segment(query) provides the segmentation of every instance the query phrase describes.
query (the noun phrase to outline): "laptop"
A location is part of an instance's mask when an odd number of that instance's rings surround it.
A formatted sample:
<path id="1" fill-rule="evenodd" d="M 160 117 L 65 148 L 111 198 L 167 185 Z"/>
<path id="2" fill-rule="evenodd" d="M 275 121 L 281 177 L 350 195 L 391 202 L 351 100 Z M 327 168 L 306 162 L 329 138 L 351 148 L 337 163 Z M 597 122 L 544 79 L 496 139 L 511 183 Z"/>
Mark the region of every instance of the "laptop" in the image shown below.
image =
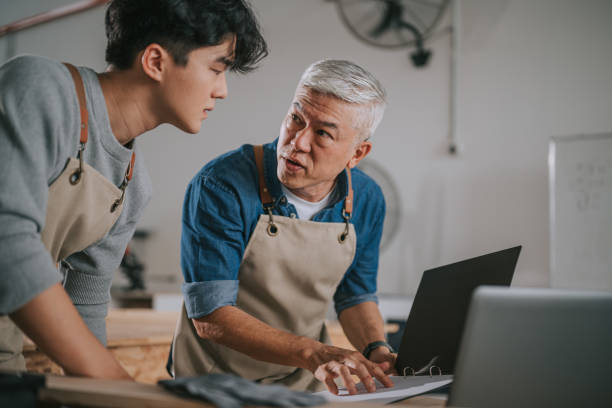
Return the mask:
<path id="1" fill-rule="evenodd" d="M 453 374 L 455 362 L 470 301 L 474 290 L 481 285 L 510 285 L 520 252 L 521 246 L 511 248 L 428 270 L 423 273 L 403 334 L 396 362 L 396 371 L 401 375 L 425 374 L 446 375 Z"/>
<path id="2" fill-rule="evenodd" d="M 471 305 L 462 341 L 448 404 L 452 406 L 487 407 L 603 407 L 612 407 L 612 292 L 575 291 L 551 289 L 505 288 L 483 287 L 476 291 Z"/>
<path id="3" fill-rule="evenodd" d="M 339 389 L 339 395 L 335 396 L 327 391 L 318 392 L 329 401 L 340 402 L 354 402 L 367 401 L 381 404 L 393 402 L 432 391 L 448 391 L 447 387 L 452 381 L 452 373 L 469 303 L 473 292 L 478 285 L 510 285 L 521 247 L 515 247 L 428 270 L 423 273 L 406 325 L 397 357 L 396 368 L 400 376 L 391 376 L 394 388 L 385 388 L 376 380 L 377 390 L 373 393 L 367 393 L 363 384 L 357 383 L 358 395 L 348 395 L 348 391 L 343 387 Z"/>

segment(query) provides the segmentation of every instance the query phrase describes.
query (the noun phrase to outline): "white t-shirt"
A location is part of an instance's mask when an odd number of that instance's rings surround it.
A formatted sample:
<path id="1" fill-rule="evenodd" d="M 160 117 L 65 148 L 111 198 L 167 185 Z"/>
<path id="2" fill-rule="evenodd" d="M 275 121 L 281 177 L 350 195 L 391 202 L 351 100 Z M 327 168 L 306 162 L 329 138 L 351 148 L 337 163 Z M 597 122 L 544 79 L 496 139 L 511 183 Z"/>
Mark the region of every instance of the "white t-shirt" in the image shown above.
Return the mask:
<path id="1" fill-rule="evenodd" d="M 332 188 L 328 194 L 321 200 L 317 202 L 310 202 L 303 199 L 299 197 L 293 193 L 283 185 L 281 184 L 282 191 L 286 196 L 289 203 L 293 204 L 297 211 L 299 219 L 309 220 L 317 213 L 328 205 L 334 188 Z"/>

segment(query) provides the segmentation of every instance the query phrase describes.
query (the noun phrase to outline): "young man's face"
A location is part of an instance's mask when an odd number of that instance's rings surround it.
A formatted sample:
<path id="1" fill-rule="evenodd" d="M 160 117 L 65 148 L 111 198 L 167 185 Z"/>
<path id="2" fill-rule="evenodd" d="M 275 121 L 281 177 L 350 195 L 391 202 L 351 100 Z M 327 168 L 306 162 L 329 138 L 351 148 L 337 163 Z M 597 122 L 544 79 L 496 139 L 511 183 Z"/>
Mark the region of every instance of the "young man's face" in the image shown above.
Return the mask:
<path id="1" fill-rule="evenodd" d="M 229 63 L 233 57 L 235 45 L 234 37 L 229 37 L 224 42 L 218 45 L 199 48 L 190 52 L 186 66 L 177 65 L 171 58 L 168 62 L 168 70 L 164 76 L 162 90 L 166 112 L 161 114 L 167 115 L 167 121 L 182 130 L 189 133 L 199 133 L 203 120 L 207 118 L 209 112 L 213 110 L 216 100 L 225 98 L 227 94 L 226 71 Z"/>
<path id="2" fill-rule="evenodd" d="M 363 106 L 351 104 L 331 96 L 314 92 L 301 86 L 296 92 L 288 113 L 281 126 L 277 149 L 277 176 L 282 183 L 295 194 L 308 201 L 317 201 L 323 198 L 332 188 L 339 173 L 346 167 L 354 167 L 370 150 L 371 146 L 370 142 L 359 142 L 359 130 L 355 127 L 363 113 Z"/>

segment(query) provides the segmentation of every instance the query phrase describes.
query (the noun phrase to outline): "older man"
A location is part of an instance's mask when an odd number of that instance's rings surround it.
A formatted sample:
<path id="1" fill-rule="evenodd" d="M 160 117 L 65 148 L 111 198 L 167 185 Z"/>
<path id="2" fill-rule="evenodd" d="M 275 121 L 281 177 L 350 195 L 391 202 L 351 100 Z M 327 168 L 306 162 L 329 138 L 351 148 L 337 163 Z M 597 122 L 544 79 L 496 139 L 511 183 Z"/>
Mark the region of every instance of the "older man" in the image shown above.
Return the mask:
<path id="1" fill-rule="evenodd" d="M 351 394 L 357 391 L 352 375 L 357 375 L 368 391 L 375 390 L 374 377 L 387 386 L 393 386 L 387 374 L 393 367 L 395 355 L 384 341 L 383 324 L 376 302 L 376 286 L 379 246 L 385 210 L 383 195 L 375 182 L 354 167 L 371 151 L 370 138 L 382 118 L 385 104 L 385 93 L 379 82 L 367 71 L 348 61 L 326 60 L 311 65 L 302 76 L 287 115 L 282 123 L 278 141 L 262 146 L 245 145 L 210 162 L 194 177 L 187 189 L 184 206 L 182 245 L 183 290 L 185 303 L 175 336 L 172 355 L 174 375 L 182 376 L 219 372 L 230 373 L 265 383 L 281 383 L 295 389 L 318 390 L 325 384 L 331 392 L 338 393 L 334 378 L 341 377 Z M 325 314 L 332 297 L 342 326 L 351 343 L 363 353 L 330 346 L 324 323 Z"/>

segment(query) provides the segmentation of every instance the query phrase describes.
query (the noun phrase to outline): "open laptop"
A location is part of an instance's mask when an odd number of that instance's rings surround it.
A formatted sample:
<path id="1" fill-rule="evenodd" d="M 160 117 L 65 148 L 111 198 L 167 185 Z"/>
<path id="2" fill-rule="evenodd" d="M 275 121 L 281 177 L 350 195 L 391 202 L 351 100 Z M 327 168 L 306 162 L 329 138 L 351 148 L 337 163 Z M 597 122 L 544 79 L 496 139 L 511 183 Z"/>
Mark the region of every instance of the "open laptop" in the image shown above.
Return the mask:
<path id="1" fill-rule="evenodd" d="M 553 289 L 502 288 L 482 287 L 475 292 L 466 324 L 448 404 L 452 406 L 487 407 L 603 407 L 612 407 L 612 293 L 603 292 L 559 290 Z"/>
<path id="2" fill-rule="evenodd" d="M 346 389 L 340 389 L 340 396 L 335 396 L 327 391 L 319 392 L 330 401 L 345 402 L 367 401 L 381 403 L 389 403 L 444 387 L 452 381 L 452 373 L 469 303 L 473 292 L 479 285 L 510 285 L 521 248 L 519 246 L 428 270 L 424 272 L 411 308 L 398 354 L 396 368 L 400 376 L 392 377 L 395 387 L 387 389 L 377 382 L 377 391 L 368 394 L 362 384 L 357 384 L 360 395 L 349 396 Z"/>
<path id="3" fill-rule="evenodd" d="M 452 374 L 470 301 L 474 290 L 481 285 L 496 285 L 509 286 L 511 282 L 520 252 L 521 246 L 511 248 L 424 271 L 405 327 L 396 362 L 396 369 L 399 375 L 426 374 Z"/>

